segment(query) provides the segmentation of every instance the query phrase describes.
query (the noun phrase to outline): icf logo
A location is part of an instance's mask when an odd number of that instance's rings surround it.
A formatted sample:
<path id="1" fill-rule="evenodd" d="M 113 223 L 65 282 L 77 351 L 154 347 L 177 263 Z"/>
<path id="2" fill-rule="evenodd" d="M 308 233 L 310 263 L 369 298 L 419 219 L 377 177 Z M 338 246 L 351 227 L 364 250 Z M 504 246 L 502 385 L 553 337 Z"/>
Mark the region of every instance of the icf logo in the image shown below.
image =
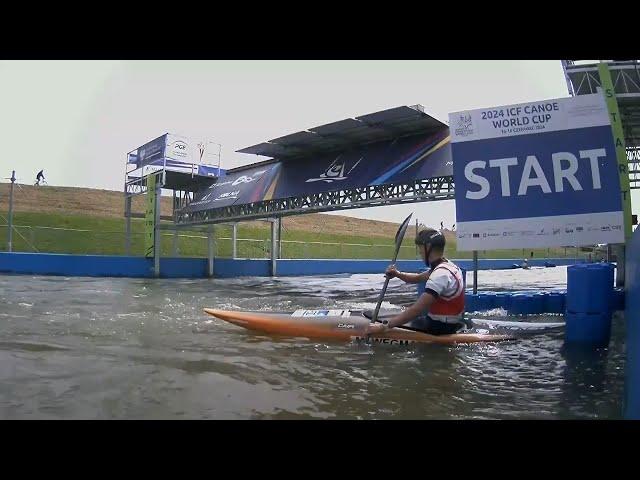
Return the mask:
<path id="1" fill-rule="evenodd" d="M 455 134 L 462 137 L 470 135 L 474 133 L 472 121 L 472 115 L 469 113 L 462 113 L 457 116 L 455 121 L 456 123 Z"/>

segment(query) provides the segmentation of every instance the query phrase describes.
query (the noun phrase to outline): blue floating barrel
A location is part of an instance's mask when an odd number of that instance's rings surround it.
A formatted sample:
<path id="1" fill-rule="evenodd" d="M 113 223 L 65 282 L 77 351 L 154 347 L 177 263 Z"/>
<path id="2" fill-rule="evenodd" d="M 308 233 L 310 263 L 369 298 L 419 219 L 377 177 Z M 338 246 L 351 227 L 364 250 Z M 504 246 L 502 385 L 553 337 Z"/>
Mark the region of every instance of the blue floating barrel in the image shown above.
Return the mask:
<path id="1" fill-rule="evenodd" d="M 523 315 L 528 313 L 529 307 L 529 295 L 522 293 L 517 293 L 512 295 L 509 306 L 509 313 L 516 315 Z"/>
<path id="2" fill-rule="evenodd" d="M 465 311 L 468 312 L 473 312 L 478 310 L 478 296 L 474 294 L 466 294 L 465 297 Z"/>
<path id="3" fill-rule="evenodd" d="M 529 314 L 539 315 L 545 312 L 545 305 L 546 293 L 542 292 L 537 292 L 531 295 Z"/>
<path id="4" fill-rule="evenodd" d="M 481 310 L 488 310 L 496 308 L 496 297 L 494 292 L 483 292 L 478 295 L 481 299 L 480 302 Z"/>
<path id="5" fill-rule="evenodd" d="M 508 307 L 511 295 L 509 293 L 505 292 L 497 292 L 495 295 L 496 302 L 495 307 L 498 308 L 502 308 L 508 311 Z"/>
<path id="6" fill-rule="evenodd" d="M 565 294 L 558 292 L 549 292 L 546 298 L 545 307 L 545 313 L 555 313 L 557 314 L 564 313 L 565 309 Z"/>
<path id="7" fill-rule="evenodd" d="M 612 310 L 614 311 L 625 310 L 625 293 L 624 289 L 617 288 L 613 290 L 612 306 Z"/>
<path id="8" fill-rule="evenodd" d="M 586 264 L 569 266 L 567 270 L 566 318 L 565 339 L 566 343 L 588 343 L 599 346 L 608 344 L 610 338 L 613 300 L 613 288 L 614 270 L 610 264 Z"/>
<path id="9" fill-rule="evenodd" d="M 609 342 L 611 331 L 611 316 L 610 312 L 599 313 L 595 314 L 567 312 L 565 316 L 566 325 L 565 330 L 565 341 L 568 343 L 577 343 L 590 344 L 596 346 L 607 346 Z"/>
<path id="10" fill-rule="evenodd" d="M 480 292 L 477 295 L 476 311 L 482 311 L 487 310 L 488 300 L 486 295 L 484 292 Z"/>
<path id="11" fill-rule="evenodd" d="M 583 313 L 602 313 L 610 310 L 613 288 L 614 272 L 612 266 L 608 264 L 580 264 L 567 267 L 567 285 L 566 308 L 568 312 Z"/>

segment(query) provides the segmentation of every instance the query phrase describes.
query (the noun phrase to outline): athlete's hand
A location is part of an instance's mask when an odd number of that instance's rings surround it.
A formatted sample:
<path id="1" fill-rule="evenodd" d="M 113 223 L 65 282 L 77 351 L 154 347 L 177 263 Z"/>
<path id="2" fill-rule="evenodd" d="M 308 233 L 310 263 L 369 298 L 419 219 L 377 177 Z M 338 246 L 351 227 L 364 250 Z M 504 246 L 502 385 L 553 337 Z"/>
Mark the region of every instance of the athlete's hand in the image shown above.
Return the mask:
<path id="1" fill-rule="evenodd" d="M 385 272 L 385 276 L 390 279 L 396 277 L 399 272 L 396 267 L 395 264 L 391 264 L 393 265 L 388 266 Z"/>
<path id="2" fill-rule="evenodd" d="M 384 332 L 388 329 L 386 325 L 384 325 L 381 323 L 370 323 L 367 328 L 366 334 L 380 334 Z"/>

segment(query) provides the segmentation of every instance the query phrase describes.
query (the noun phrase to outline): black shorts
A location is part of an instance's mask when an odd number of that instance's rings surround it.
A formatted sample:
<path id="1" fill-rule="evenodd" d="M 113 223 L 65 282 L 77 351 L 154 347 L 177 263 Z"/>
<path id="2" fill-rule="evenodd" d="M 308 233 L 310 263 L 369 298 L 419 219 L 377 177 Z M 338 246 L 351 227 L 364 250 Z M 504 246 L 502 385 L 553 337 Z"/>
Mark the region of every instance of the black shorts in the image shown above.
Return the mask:
<path id="1" fill-rule="evenodd" d="M 413 320 L 409 325 L 411 327 L 432 335 L 444 335 L 456 333 L 456 332 L 464 327 L 464 323 L 447 323 L 438 321 L 426 316 L 422 316 Z"/>

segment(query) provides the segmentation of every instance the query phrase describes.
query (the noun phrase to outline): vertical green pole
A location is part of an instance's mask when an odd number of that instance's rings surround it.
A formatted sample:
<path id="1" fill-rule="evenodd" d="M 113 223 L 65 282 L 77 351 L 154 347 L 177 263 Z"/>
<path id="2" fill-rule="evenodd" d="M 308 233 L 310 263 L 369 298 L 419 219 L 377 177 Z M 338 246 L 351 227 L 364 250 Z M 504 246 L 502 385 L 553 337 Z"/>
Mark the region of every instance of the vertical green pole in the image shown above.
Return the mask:
<path id="1" fill-rule="evenodd" d="M 161 212 L 160 208 L 161 192 L 161 188 L 164 183 L 164 180 L 161 184 L 156 177 L 155 188 L 155 199 L 154 206 L 155 214 L 153 239 L 154 239 L 153 247 L 154 267 L 154 277 L 159 279 L 160 273 L 161 240 L 160 225 L 160 220 Z"/>
<path id="2" fill-rule="evenodd" d="M 147 198 L 145 216 L 145 257 L 149 258 L 154 256 L 154 237 L 155 229 L 156 187 L 155 189 L 156 181 L 156 174 L 152 174 L 147 177 L 147 189 L 146 196 Z"/>
<path id="3" fill-rule="evenodd" d="M 609 68 L 607 63 L 602 62 L 598 64 L 600 80 L 610 117 L 616 152 L 621 190 L 624 221 L 624 232 L 626 241 L 630 238 L 632 233 L 632 219 L 631 208 L 630 187 L 628 169 L 628 162 L 625 143 L 619 109 Z"/>

